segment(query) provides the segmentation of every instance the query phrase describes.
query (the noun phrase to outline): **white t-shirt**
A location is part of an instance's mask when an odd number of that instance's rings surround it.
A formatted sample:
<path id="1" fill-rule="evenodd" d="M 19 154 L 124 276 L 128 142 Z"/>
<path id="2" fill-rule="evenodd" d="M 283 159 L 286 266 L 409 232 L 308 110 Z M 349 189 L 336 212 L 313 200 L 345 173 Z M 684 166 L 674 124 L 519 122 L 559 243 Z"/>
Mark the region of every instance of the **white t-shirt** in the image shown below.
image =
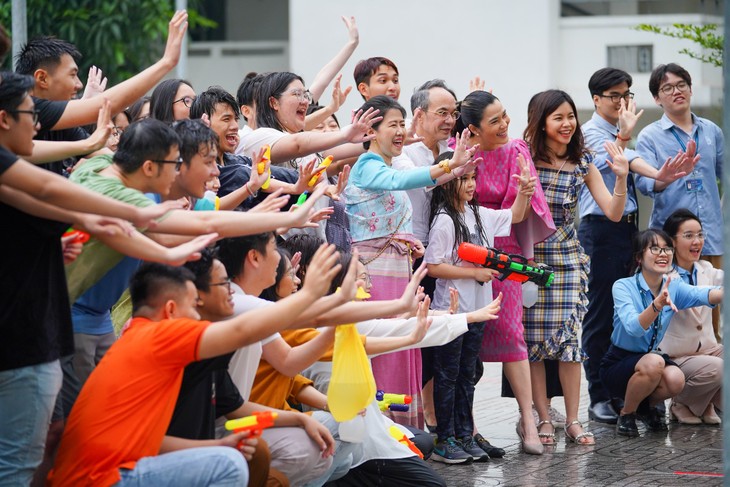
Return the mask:
<path id="1" fill-rule="evenodd" d="M 476 280 L 466 279 L 437 279 L 432 309 L 448 309 L 450 300 L 449 287 L 455 287 L 459 293 L 459 312 L 472 312 L 485 306 L 493 299 L 491 282 L 480 285 Z M 429 245 L 426 250 L 424 261 L 428 264 L 440 264 L 444 263 L 464 267 L 478 267 L 478 265 L 460 260 L 457 254 L 457 250 L 454 223 L 450 217 L 444 213 L 439 213 L 434 220 L 429 235 Z M 510 209 L 498 210 L 478 207 L 486 242 L 476 230 L 476 219 L 471 207 L 467 204 L 464 219 L 470 235 L 469 242 L 476 245 L 493 247 L 495 236 L 509 236 L 511 230 L 512 214 Z"/>
<path id="2" fill-rule="evenodd" d="M 235 151 L 235 154 L 240 155 L 244 155 L 244 138 L 254 130 L 247 125 L 244 125 L 238 132 L 239 139 L 239 143 Z"/>

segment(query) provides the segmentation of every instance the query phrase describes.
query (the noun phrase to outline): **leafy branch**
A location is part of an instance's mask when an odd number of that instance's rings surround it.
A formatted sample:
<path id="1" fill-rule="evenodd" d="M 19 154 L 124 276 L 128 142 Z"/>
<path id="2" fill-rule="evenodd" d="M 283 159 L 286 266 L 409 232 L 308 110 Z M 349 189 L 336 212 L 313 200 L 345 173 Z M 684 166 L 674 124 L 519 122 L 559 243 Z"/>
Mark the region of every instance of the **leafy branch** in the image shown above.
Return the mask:
<path id="1" fill-rule="evenodd" d="M 706 53 L 698 53 L 692 50 L 685 48 L 678 51 L 700 61 L 718 66 L 723 66 L 723 48 L 724 36 L 718 34 L 719 30 L 717 24 L 696 25 L 676 23 L 669 27 L 661 28 L 657 26 L 649 24 L 640 24 L 634 28 L 640 31 L 650 32 L 670 37 L 689 40 L 697 44 L 707 51 Z"/>

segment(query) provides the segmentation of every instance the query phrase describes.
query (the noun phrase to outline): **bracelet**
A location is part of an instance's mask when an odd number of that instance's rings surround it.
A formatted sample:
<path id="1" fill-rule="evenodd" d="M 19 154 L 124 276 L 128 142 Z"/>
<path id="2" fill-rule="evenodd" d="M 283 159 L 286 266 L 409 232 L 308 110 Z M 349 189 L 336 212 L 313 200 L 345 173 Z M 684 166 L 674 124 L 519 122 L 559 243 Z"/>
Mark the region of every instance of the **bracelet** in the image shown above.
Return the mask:
<path id="1" fill-rule="evenodd" d="M 449 165 L 450 161 L 449 159 L 446 159 L 439 162 L 438 167 L 442 169 L 446 174 L 450 174 L 451 173 L 451 169 Z"/>
<path id="2" fill-rule="evenodd" d="M 245 185 L 245 186 L 251 197 L 255 197 L 258 195 L 258 191 L 254 191 L 250 189 L 249 184 L 251 182 L 247 182 Z"/>
<path id="3" fill-rule="evenodd" d="M 653 309 L 656 313 L 660 313 L 661 311 L 661 310 L 657 308 L 653 300 L 652 299 L 651 305 Z"/>
<path id="4" fill-rule="evenodd" d="M 620 133 L 621 132 L 617 133 L 616 138 L 620 141 L 622 141 L 627 142 L 631 140 L 631 137 L 625 138 L 621 137 Z"/>
<path id="5" fill-rule="evenodd" d="M 323 409 L 323 411 L 329 412 L 329 409 L 328 404 L 326 401 Z"/>
<path id="6" fill-rule="evenodd" d="M 615 196 L 622 197 L 627 195 L 627 191 L 626 189 L 623 193 L 619 193 L 614 191 L 613 195 Z"/>

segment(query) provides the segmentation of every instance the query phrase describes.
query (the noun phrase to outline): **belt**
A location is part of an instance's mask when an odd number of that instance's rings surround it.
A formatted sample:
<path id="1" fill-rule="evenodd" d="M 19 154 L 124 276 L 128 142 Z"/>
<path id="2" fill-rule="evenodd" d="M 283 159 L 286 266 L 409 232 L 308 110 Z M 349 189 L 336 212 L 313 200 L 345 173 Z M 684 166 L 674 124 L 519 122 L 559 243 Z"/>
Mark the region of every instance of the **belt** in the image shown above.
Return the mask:
<path id="1" fill-rule="evenodd" d="M 583 217 L 582 218 L 583 221 L 597 221 L 617 223 L 619 222 L 614 222 L 605 216 L 599 215 L 590 214 Z M 638 224 L 638 212 L 634 212 L 623 216 L 620 221 L 622 223 L 627 223 Z"/>

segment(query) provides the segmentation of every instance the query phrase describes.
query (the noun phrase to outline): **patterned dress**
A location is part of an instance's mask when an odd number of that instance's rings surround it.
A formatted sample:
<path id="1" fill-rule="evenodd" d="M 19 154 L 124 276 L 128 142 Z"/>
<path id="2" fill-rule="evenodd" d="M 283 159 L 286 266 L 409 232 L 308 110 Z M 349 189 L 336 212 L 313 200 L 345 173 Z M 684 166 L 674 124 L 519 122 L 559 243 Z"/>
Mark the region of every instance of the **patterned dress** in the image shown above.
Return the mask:
<path id="1" fill-rule="evenodd" d="M 574 223 L 580 193 L 591 160 L 589 156 L 580 161 L 572 171 L 561 171 L 556 168 L 538 167 L 537 171 L 557 229 L 554 234 L 534 247 L 535 261 L 551 266 L 556 274 L 552 286 L 539 288 L 537 302 L 533 307 L 524 309 L 525 336 L 530 361 L 555 360 L 566 362 L 581 362 L 588 357 L 579 346 L 578 335 L 587 309 L 588 299 L 586 294 L 588 281 L 589 259 L 580 245 Z"/>
<path id="2" fill-rule="evenodd" d="M 529 149 L 523 140 L 513 139 L 503 146 L 491 151 L 477 151 L 475 158 L 482 157 L 483 161 L 476 167 L 476 198 L 481 206 L 494 209 L 509 209 L 514 202 L 518 191 L 518 182 L 511 176 L 520 172 L 516 155 L 521 154 L 529 162 L 532 176 L 536 175 Z M 480 355 L 481 360 L 485 362 L 511 362 L 524 360 L 528 357 L 522 321 L 522 292 L 520 283 L 508 280 L 500 281 L 494 279 L 492 283 L 494 297 L 503 292 L 502 307 L 498 319 L 492 322 L 485 328 Z M 534 244 L 545 239 L 556 230 L 542 190 L 539 185 L 532 197 L 530 213 L 526 220 L 513 226 L 509 237 L 495 237 L 494 244 L 495 248 L 510 253 L 532 258 Z"/>

